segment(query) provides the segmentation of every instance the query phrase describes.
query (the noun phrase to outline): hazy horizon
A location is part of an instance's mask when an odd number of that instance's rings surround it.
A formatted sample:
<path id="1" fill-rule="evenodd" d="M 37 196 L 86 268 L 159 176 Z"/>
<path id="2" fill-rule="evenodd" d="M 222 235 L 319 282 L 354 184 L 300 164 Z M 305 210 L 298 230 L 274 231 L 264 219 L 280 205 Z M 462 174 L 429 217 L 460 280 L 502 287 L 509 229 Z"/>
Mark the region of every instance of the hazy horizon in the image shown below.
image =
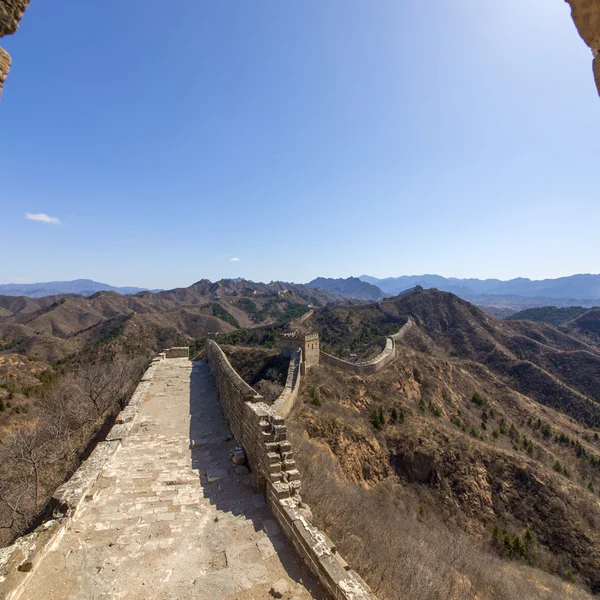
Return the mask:
<path id="1" fill-rule="evenodd" d="M 42 281 L 0 281 L 0 286 L 13 285 L 20 286 L 54 283 L 69 283 L 75 281 L 94 281 L 92 282 L 115 287 L 124 287 L 148 289 L 157 289 L 164 290 L 188 287 L 203 279 L 208 279 L 213 283 L 218 281 L 227 279 L 232 280 L 241 279 L 251 281 L 255 283 L 269 283 L 278 281 L 286 283 L 301 284 L 306 284 L 320 277 L 326 277 L 321 275 L 317 275 L 305 281 L 295 281 L 291 279 L 272 279 L 259 280 L 236 276 L 220 277 L 213 279 L 206 277 L 200 277 L 188 283 L 184 283 L 168 287 L 158 285 L 151 287 L 134 283 L 115 284 L 111 281 L 106 281 L 95 279 L 91 277 L 76 277 L 72 279 L 61 279 Z M 405 274 L 399 275 L 390 275 L 382 277 L 376 277 L 366 273 L 358 275 L 349 275 L 345 277 L 341 277 L 332 276 L 327 278 L 336 279 L 346 279 L 350 277 L 360 278 L 365 277 L 371 277 L 382 280 L 399 278 L 404 277 L 415 277 L 438 276 L 447 279 L 452 279 L 465 280 L 474 279 L 482 281 L 489 280 L 497 280 L 503 282 L 519 279 L 523 279 L 533 281 L 542 281 L 545 279 L 558 279 L 582 275 L 600 276 L 600 273 L 574 273 L 560 277 L 542 279 L 527 277 L 518 277 L 510 279 L 502 279 L 494 277 L 487 277 L 483 278 L 473 277 L 458 277 L 442 275 L 438 273 Z"/>

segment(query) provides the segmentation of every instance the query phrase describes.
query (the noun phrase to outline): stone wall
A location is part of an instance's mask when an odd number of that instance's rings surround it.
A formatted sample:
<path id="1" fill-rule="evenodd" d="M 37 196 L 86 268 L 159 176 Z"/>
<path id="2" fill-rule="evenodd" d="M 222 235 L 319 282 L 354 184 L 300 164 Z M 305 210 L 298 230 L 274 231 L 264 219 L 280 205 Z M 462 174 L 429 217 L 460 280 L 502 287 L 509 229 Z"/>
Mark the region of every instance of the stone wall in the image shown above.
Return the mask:
<path id="1" fill-rule="evenodd" d="M 269 505 L 282 529 L 305 562 L 318 577 L 324 587 L 332 597 L 341 600 L 376 600 L 365 583 L 337 553 L 335 546 L 328 537 L 310 523 L 310 509 L 302 503 L 300 495 L 300 480 L 293 456 L 291 445 L 287 440 L 287 432 L 284 418 L 263 402 L 263 398 L 238 375 L 219 346 L 213 340 L 208 340 L 205 348 L 206 354 L 217 389 L 223 411 L 236 440 L 243 446 L 256 481 L 263 486 Z"/>
<path id="2" fill-rule="evenodd" d="M 383 351 L 374 358 L 368 361 L 354 363 L 349 361 L 344 360 L 321 351 L 321 364 L 328 364 L 349 373 L 364 375 L 374 374 L 380 371 L 388 365 L 395 357 L 396 352 L 395 343 L 392 338 L 388 337 L 385 340 L 385 346 Z"/>
<path id="3" fill-rule="evenodd" d="M 309 366 L 315 365 L 319 364 L 320 348 L 319 333 L 303 334 L 296 332 L 283 334 L 279 340 L 280 347 L 287 350 L 300 348 L 302 355 L 302 362 Z"/>
<path id="4" fill-rule="evenodd" d="M 318 365 L 320 358 L 320 343 L 318 334 L 309 334 L 305 336 L 305 342 L 303 348 L 303 352 L 304 354 L 303 359 L 307 366 Z"/>
<path id="5" fill-rule="evenodd" d="M 410 317 L 408 317 L 407 322 L 400 328 L 398 332 L 390 336 L 390 337 L 394 342 L 398 342 L 402 340 L 409 331 L 410 331 L 414 324 L 414 320 Z"/>
<path id="6" fill-rule="evenodd" d="M 164 350 L 164 355 L 165 353 L 166 358 L 189 358 L 189 347 L 175 347 Z"/>
<path id="7" fill-rule="evenodd" d="M 293 351 L 289 351 L 290 359 L 285 387 L 283 391 L 273 405 L 272 408 L 278 415 L 287 418 L 297 399 L 299 391 L 301 375 L 301 362 L 302 354 L 300 349 Z"/>
<path id="8" fill-rule="evenodd" d="M 336 357 L 321 351 L 320 362 L 340 369 L 351 374 L 366 375 L 374 374 L 379 372 L 392 362 L 396 355 L 396 343 L 403 338 L 413 325 L 413 321 L 410 317 L 406 324 L 401 327 L 398 332 L 386 338 L 385 347 L 381 353 L 374 358 L 368 361 L 354 363 Z"/>
<path id="9" fill-rule="evenodd" d="M 12 34 L 17 30 L 19 22 L 23 15 L 29 3 L 29 0 L 0 0 L 0 37 L 7 35 Z M 3 85 L 10 69 L 11 62 L 10 57 L 6 51 L 0 47 L 0 96 L 1 98 Z"/>
<path id="10" fill-rule="evenodd" d="M 128 405 L 118 416 L 113 426 L 104 441 L 98 443 L 88 458 L 81 465 L 71 478 L 58 488 L 50 501 L 50 507 L 52 518 L 41 525 L 32 533 L 18 539 L 13 545 L 0 549 L 0 597 L 4 600 L 17 600 L 23 592 L 26 582 L 47 554 L 52 549 L 69 527 L 73 518 L 99 476 L 105 464 L 115 453 L 119 447 L 123 438 L 129 433 L 138 410 L 145 397 L 156 370 L 165 355 L 162 353 L 154 359 L 139 383 Z"/>

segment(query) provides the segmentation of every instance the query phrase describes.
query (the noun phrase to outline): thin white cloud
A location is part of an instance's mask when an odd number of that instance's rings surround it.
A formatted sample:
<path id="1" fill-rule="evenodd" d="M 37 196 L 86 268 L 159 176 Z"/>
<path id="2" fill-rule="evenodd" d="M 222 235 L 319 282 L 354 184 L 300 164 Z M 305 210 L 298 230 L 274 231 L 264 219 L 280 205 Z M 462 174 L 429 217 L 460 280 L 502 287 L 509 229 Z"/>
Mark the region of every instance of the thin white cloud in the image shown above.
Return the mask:
<path id="1" fill-rule="evenodd" d="M 229 259 L 229 262 L 239 262 L 241 258 L 235 257 Z"/>
<path id="2" fill-rule="evenodd" d="M 44 213 L 36 213 L 34 214 L 30 213 L 26 213 L 25 216 L 26 219 L 30 220 L 44 223 L 57 225 L 61 223 L 60 219 L 48 215 Z"/>

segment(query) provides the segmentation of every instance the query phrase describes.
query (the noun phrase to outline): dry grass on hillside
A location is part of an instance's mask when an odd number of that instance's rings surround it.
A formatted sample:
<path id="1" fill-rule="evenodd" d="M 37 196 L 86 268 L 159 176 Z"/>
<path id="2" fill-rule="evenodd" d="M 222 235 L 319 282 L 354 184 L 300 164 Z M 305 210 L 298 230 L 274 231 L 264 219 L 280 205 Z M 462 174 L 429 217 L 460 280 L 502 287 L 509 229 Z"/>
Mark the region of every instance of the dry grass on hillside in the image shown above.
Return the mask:
<path id="1" fill-rule="evenodd" d="M 298 407 L 288 424 L 307 431 L 311 440 L 296 439 L 296 456 L 301 463 L 310 444 L 335 460 L 335 467 L 322 458 L 311 458 L 305 469 L 314 469 L 313 461 L 324 463 L 319 469 L 322 491 L 308 479 L 307 500 L 314 496 L 318 511 L 339 544 L 352 531 L 362 531 L 366 525 L 338 518 L 336 510 L 365 513 L 371 518 L 383 519 L 382 526 L 396 522 L 397 514 L 418 514 L 419 506 L 423 505 L 428 524 L 441 539 L 464 540 L 466 544 L 491 551 L 492 531 L 496 523 L 506 533 L 523 538 L 529 529 L 537 542 L 535 565 L 544 569 L 531 571 L 528 581 L 538 578 L 557 594 L 563 594 L 555 579 L 542 570 L 595 586 L 598 582 L 600 505 L 598 501 L 599 469 L 591 457 L 600 456 L 599 442 L 589 430 L 569 418 L 514 392 L 483 365 L 446 356 L 434 351 L 421 352 L 401 346 L 397 360 L 383 372 L 371 377 L 352 376 L 327 366 L 311 367 L 300 391 L 306 405 Z M 425 538 L 422 530 L 410 532 L 392 528 L 392 534 L 400 539 L 410 534 L 429 552 L 441 542 L 434 537 Z M 494 570 L 501 564 L 510 583 L 512 572 L 530 573 L 524 561 L 509 564 L 488 555 Z M 458 570 L 474 582 L 480 576 L 499 585 L 482 566 L 483 575 L 477 575 L 466 558 L 465 566 Z M 354 539 L 350 552 L 359 553 L 362 543 Z M 385 423 L 378 426 L 373 419 L 381 410 Z M 366 574 L 377 572 L 364 556 Z M 441 560 L 450 550 L 445 550 L 434 560 Z M 344 473 L 331 482 L 331 473 Z M 403 528 L 413 523 L 402 518 Z M 587 488 L 591 480 L 596 493 Z"/>
<path id="2" fill-rule="evenodd" d="M 494 556 L 485 544 L 477 544 L 457 527 L 450 528 L 441 522 L 429 507 L 425 507 L 411 490 L 383 483 L 369 490 L 347 481 L 337 461 L 326 446 L 310 439 L 297 425 L 291 429 L 296 459 L 302 475 L 303 497 L 311 506 L 317 523 L 335 542 L 340 552 L 367 581 L 381 600 L 518 600 L 538 598 L 545 600 L 585 600 L 592 598 L 586 592 L 544 572 L 522 564 L 510 563 Z"/>

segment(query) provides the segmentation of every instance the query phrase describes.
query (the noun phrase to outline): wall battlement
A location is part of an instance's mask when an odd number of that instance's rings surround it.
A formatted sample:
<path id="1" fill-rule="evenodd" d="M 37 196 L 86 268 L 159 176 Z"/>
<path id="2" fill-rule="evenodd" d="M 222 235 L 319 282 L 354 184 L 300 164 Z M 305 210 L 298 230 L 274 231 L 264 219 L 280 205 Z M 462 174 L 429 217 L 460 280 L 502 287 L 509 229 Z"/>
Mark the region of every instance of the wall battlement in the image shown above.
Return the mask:
<path id="1" fill-rule="evenodd" d="M 245 449 L 251 469 L 258 484 L 264 488 L 268 503 L 282 529 L 304 561 L 317 576 L 332 598 L 340 600 L 376 600 L 365 582 L 347 564 L 337 553 L 335 546 L 327 536 L 310 523 L 310 512 L 301 501 L 300 490 L 300 477 L 295 465 L 293 450 L 287 438 L 287 430 L 284 419 L 274 406 L 269 406 L 263 402 L 263 397 L 245 383 L 233 368 L 221 348 L 213 340 L 207 340 L 206 354 L 217 389 L 223 411 L 236 439 Z M 294 367 L 290 366 L 287 379 L 293 389 Z M 298 363 L 299 353 L 293 357 L 294 363 Z M 286 407 L 291 408 L 289 398 L 285 402 Z"/>
<path id="2" fill-rule="evenodd" d="M 285 349 L 289 349 L 294 350 L 300 348 L 302 355 L 301 362 L 306 364 L 303 366 L 310 366 L 319 364 L 320 348 L 319 333 L 303 334 L 297 332 L 285 333 L 280 338 L 280 346 Z"/>
<path id="3" fill-rule="evenodd" d="M 272 407 L 276 413 L 285 418 L 288 416 L 295 403 L 299 392 L 301 373 L 302 356 L 300 349 L 293 351 L 289 351 L 290 359 L 285 387 L 283 391 L 275 402 Z"/>
<path id="4" fill-rule="evenodd" d="M 113 426 L 104 440 L 98 443 L 90 455 L 67 481 L 57 488 L 50 501 L 49 506 L 52 512 L 52 518 L 41 525 L 32 533 L 19 538 L 10 546 L 0 549 L 0 598 L 7 600 L 17 600 L 23 593 L 26 585 L 37 568 L 49 552 L 55 547 L 71 525 L 90 490 L 100 475 L 104 467 L 117 451 L 122 441 L 126 437 L 133 426 L 134 420 L 158 368 L 166 356 L 164 351 L 153 359 L 133 394 L 128 405 L 119 413 Z"/>
<path id="5" fill-rule="evenodd" d="M 352 362 L 344 360 L 324 352 L 320 348 L 319 333 L 304 334 L 297 332 L 285 333 L 280 336 L 280 346 L 285 350 L 301 349 L 301 357 L 300 373 L 303 374 L 306 367 L 319 364 L 327 364 L 350 373 L 363 375 L 374 374 L 386 367 L 396 357 L 396 343 L 402 339 L 415 323 L 409 316 L 406 323 L 394 334 L 385 338 L 385 345 L 381 353 L 372 359 L 361 362 Z"/>
<path id="6" fill-rule="evenodd" d="M 174 347 L 167 349 L 163 351 L 166 358 L 189 358 L 189 347 L 185 346 L 186 347 Z"/>

